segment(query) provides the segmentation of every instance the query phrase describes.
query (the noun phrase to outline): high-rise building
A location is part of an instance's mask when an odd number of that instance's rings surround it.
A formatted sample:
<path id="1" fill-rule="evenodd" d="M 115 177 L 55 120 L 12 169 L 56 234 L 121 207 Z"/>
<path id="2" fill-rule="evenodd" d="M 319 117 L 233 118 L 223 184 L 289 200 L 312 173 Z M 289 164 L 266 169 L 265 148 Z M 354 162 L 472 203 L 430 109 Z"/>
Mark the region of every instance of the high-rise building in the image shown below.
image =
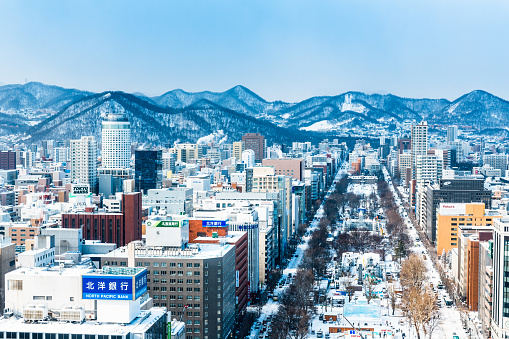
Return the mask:
<path id="1" fill-rule="evenodd" d="M 419 165 L 417 161 L 418 160 L 417 155 L 427 155 L 428 139 L 428 126 L 426 122 L 424 122 L 419 125 L 412 125 L 411 132 L 411 143 L 412 165 L 412 176 L 414 180 L 416 177 L 416 169 Z"/>
<path id="2" fill-rule="evenodd" d="M 71 140 L 71 180 L 75 183 L 85 184 L 89 185 L 92 192 L 96 191 L 98 177 L 97 176 L 97 143 L 93 136 L 84 136 L 79 140 Z"/>
<path id="3" fill-rule="evenodd" d="M 125 114 L 109 113 L 106 118 L 102 123 L 102 150 L 101 154 L 102 158 L 102 167 L 110 169 L 130 168 L 131 149 L 130 124 Z"/>
<path id="4" fill-rule="evenodd" d="M 245 164 L 246 167 L 254 167 L 255 165 L 255 154 L 253 150 L 249 149 L 250 150 L 244 150 L 242 153 L 242 163 Z"/>
<path id="5" fill-rule="evenodd" d="M 244 144 L 244 149 L 247 150 L 252 149 L 255 153 L 255 162 L 260 163 L 265 157 L 265 138 L 259 133 L 247 133 L 242 136 L 242 141 Z"/>
<path id="6" fill-rule="evenodd" d="M 145 192 L 151 189 L 157 189 L 162 187 L 162 150 L 135 150 L 135 171 L 136 189 L 141 192 Z"/>
<path id="7" fill-rule="evenodd" d="M 304 175 L 305 163 L 304 159 L 300 158 L 283 158 L 281 159 L 263 159 L 262 163 L 264 167 L 265 166 L 270 166 L 275 168 L 275 175 L 281 175 L 292 176 L 294 180 L 304 181 Z"/>
<path id="8" fill-rule="evenodd" d="M 416 171 L 415 175 L 417 184 L 423 188 L 427 184 L 432 184 L 436 182 L 441 178 L 442 170 L 442 161 L 435 155 L 425 154 L 427 155 L 417 155 L 416 160 Z"/>
<path id="9" fill-rule="evenodd" d="M 402 137 L 404 138 L 397 139 L 398 151 L 401 154 L 411 150 L 411 139 L 410 139 L 406 137 Z"/>
<path id="10" fill-rule="evenodd" d="M 458 127 L 456 126 L 448 126 L 447 129 L 447 140 L 446 138 L 447 143 L 455 142 L 457 140 L 458 134 Z"/>
<path id="11" fill-rule="evenodd" d="M 16 169 L 16 152 L 10 151 L 1 151 L 0 154 L 0 169 L 5 170 L 11 170 Z"/>
<path id="12" fill-rule="evenodd" d="M 502 217 L 494 211 L 486 210 L 483 203 L 440 203 L 437 215 L 437 255 L 441 255 L 443 251 L 448 252 L 453 248 L 458 248 L 458 237 L 462 227 L 471 227 L 481 229 L 485 226 L 489 231 L 493 224 L 493 220 Z"/>
<path id="13" fill-rule="evenodd" d="M 179 144 L 175 144 L 174 147 L 169 149 L 170 153 L 176 154 L 176 160 L 179 162 L 188 162 L 192 160 L 197 160 L 203 158 L 203 147 L 202 145 L 187 143 L 181 143 Z"/>
<path id="14" fill-rule="evenodd" d="M 239 142 L 233 142 L 233 156 L 235 157 L 236 161 L 240 162 L 242 159 L 242 153 L 244 150 L 244 145 L 242 141 L 237 141 Z"/>
<path id="15" fill-rule="evenodd" d="M 509 286 L 507 283 L 507 278 L 509 275 L 509 257 L 507 254 L 509 251 L 509 217 L 504 217 L 495 220 L 494 224 L 493 243 L 493 272 L 492 303 L 491 334 L 493 339 L 509 338 Z"/>
<path id="16" fill-rule="evenodd" d="M 5 296 L 5 274 L 16 269 L 16 256 L 15 249 L 16 245 L 10 241 L 10 238 L 5 238 L 0 234 L 0 315 L 2 315 L 4 310 Z"/>
<path id="17" fill-rule="evenodd" d="M 489 165 L 495 169 L 500 169 L 501 171 L 502 176 L 504 176 L 505 172 L 507 169 L 507 155 L 505 154 L 489 154 L 483 156 L 483 164 L 485 165 Z"/>
<path id="18" fill-rule="evenodd" d="M 419 211 L 419 221 L 421 226 L 426 232 L 429 238 L 432 242 L 436 242 L 436 223 L 437 209 L 440 203 L 466 203 L 479 202 L 484 203 L 486 209 L 491 209 L 491 191 L 484 189 L 484 179 L 441 179 L 438 185 L 428 185 L 422 191 L 422 205 Z"/>
<path id="19" fill-rule="evenodd" d="M 163 246 L 153 247 L 137 243 L 133 243 L 125 247 L 120 248 L 101 257 L 102 266 L 129 266 L 134 265 L 138 268 L 147 267 L 147 287 L 155 307 L 165 307 L 177 318 L 181 317 L 186 324 L 186 331 L 192 334 L 192 339 L 216 339 L 229 338 L 232 334 L 235 320 L 236 300 L 235 294 L 236 278 L 236 246 L 232 244 L 190 244 L 184 248 Z"/>

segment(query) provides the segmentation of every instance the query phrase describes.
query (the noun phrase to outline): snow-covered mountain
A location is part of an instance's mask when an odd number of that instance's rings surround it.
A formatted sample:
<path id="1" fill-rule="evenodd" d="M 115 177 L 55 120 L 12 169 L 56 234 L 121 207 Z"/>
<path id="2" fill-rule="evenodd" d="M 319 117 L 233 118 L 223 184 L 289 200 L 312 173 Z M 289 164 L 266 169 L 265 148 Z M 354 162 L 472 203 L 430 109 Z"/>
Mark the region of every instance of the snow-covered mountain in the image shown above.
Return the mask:
<path id="1" fill-rule="evenodd" d="M 36 83 L 28 83 L 24 85 L 10 85 L 0 86 L 0 135 L 17 134 L 29 136 L 36 140 L 47 138 L 62 140 L 88 135 L 100 136 L 101 116 L 112 110 L 124 111 L 128 115 L 133 127 L 133 137 L 135 141 L 166 144 L 178 139 L 192 141 L 212 135 L 222 129 L 225 138 L 237 141 L 244 132 L 260 132 L 273 140 L 295 140 L 341 134 L 357 135 L 365 131 L 373 131 L 424 120 L 431 124 L 452 124 L 469 125 L 481 131 L 494 128 L 509 129 L 509 102 L 484 91 L 473 91 L 451 102 L 445 99 L 420 99 L 404 98 L 393 95 L 368 94 L 360 92 L 349 92 L 334 96 L 313 97 L 296 103 L 288 103 L 280 101 L 269 102 L 242 86 L 236 86 L 224 92 L 206 92 L 191 93 L 180 90 L 174 90 L 157 97 L 148 97 L 140 93 L 106 92 L 99 94 Z"/>
<path id="2" fill-rule="evenodd" d="M 133 140 L 142 143 L 169 144 L 176 140 L 185 141 L 195 141 L 202 137 L 210 135 L 222 130 L 224 135 L 232 140 L 239 140 L 246 131 L 259 132 L 271 139 L 277 141 L 288 141 L 301 139 L 296 130 L 281 128 L 273 124 L 220 106 L 204 99 L 184 108 L 173 108 L 157 106 L 133 95 L 121 92 L 106 92 L 85 97 L 73 103 L 51 117 L 26 130 L 35 140 L 46 139 L 62 140 L 79 138 L 83 135 L 93 135 L 100 139 L 101 127 L 101 121 L 107 112 L 122 112 L 126 114 L 131 124 L 131 135 Z"/>

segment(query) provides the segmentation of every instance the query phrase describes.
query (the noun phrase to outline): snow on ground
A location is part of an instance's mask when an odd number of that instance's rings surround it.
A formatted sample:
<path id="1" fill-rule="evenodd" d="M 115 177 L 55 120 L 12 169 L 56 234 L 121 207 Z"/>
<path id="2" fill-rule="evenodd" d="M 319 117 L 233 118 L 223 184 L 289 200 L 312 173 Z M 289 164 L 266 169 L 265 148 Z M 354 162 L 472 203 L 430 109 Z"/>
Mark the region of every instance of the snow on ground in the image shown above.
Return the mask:
<path id="1" fill-rule="evenodd" d="M 433 334 L 433 339 L 452 338 L 453 332 L 461 338 L 466 338 L 468 337 L 463 328 L 460 317 L 460 313 L 455 306 L 446 307 L 443 302 L 440 311 L 440 321 Z M 425 262 L 428 269 L 428 280 L 436 287 L 440 282 L 439 275 L 432 262 L 425 248 L 420 241 L 418 234 L 407 214 L 401 215 L 408 228 L 409 235 L 414 245 L 411 249 L 414 252 L 418 254 L 424 254 L 426 258 Z M 394 196 L 399 208 L 403 207 L 401 200 L 396 198 L 398 195 L 391 183 L 389 186 Z M 442 302 L 445 297 L 449 298 L 447 291 L 443 290 L 439 290 L 439 297 Z M 388 173 L 384 166 L 383 171 L 387 181 Z"/>
<path id="2" fill-rule="evenodd" d="M 283 271 L 283 275 L 280 281 L 285 281 L 289 273 L 295 274 L 303 258 L 303 254 L 307 248 L 310 236 L 305 236 L 303 239 L 303 243 L 299 244 L 296 251 L 297 255 L 296 257 L 292 257 L 287 266 Z M 267 303 L 262 307 L 260 316 L 257 320 L 257 323 L 261 323 L 271 315 L 276 313 L 279 305 L 280 304 L 276 301 L 269 299 Z M 315 230 L 318 226 L 320 219 L 324 216 L 323 206 L 323 202 L 316 214 L 317 218 L 313 220 L 308 228 L 309 233 Z M 254 325 L 248 338 L 253 339 L 258 338 L 260 333 L 260 329 L 256 329 Z M 275 289 L 273 294 L 279 296 L 289 285 L 285 285 Z M 345 172 L 343 168 L 341 168 L 336 175 L 336 180 L 339 180 Z M 332 193 L 335 189 L 335 185 L 331 185 L 328 193 Z"/>
<path id="3" fill-rule="evenodd" d="M 348 191 L 357 195 L 363 195 L 367 198 L 370 194 L 374 192 L 376 193 L 376 185 L 374 184 L 350 184 L 348 187 Z"/>

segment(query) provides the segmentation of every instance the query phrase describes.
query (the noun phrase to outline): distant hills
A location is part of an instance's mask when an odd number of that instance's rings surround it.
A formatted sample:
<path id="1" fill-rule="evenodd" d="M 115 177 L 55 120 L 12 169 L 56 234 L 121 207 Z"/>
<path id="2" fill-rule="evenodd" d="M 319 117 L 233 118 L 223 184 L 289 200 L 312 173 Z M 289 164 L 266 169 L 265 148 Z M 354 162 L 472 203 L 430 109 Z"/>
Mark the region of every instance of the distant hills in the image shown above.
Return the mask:
<path id="1" fill-rule="evenodd" d="M 313 97 L 297 103 L 268 102 L 246 87 L 236 86 L 224 92 L 206 92 L 191 93 L 180 90 L 173 90 L 156 97 L 147 97 L 139 93 L 110 92 L 94 93 L 31 82 L 23 85 L 10 85 L 0 86 L 0 136 L 14 135 L 35 141 L 43 139 L 65 140 L 88 135 L 100 136 L 102 118 L 108 111 L 124 112 L 131 122 L 133 140 L 142 143 L 169 144 L 175 141 L 192 141 L 218 133 L 231 140 L 239 140 L 244 132 L 260 132 L 272 141 L 281 142 L 322 138 L 328 136 L 343 136 L 376 135 L 378 129 L 397 128 L 409 123 L 425 120 L 432 124 L 450 124 L 467 125 L 479 130 L 509 129 L 509 102 L 484 91 L 473 91 L 451 102 L 445 99 L 420 99 L 404 98 L 393 95 L 367 94 L 359 92 L 349 92 L 334 96 Z"/>

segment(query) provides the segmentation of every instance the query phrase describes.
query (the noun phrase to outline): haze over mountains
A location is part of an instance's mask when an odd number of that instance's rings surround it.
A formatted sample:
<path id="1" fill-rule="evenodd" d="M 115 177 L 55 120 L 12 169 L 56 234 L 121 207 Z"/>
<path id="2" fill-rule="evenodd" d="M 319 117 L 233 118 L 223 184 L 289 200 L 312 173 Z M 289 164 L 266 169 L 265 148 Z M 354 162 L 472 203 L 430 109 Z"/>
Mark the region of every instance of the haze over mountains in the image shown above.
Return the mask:
<path id="1" fill-rule="evenodd" d="M 154 144 L 168 144 L 177 140 L 194 142 L 198 139 L 218 132 L 231 140 L 239 140 L 244 132 L 260 132 L 273 141 L 279 142 L 301 140 L 330 136 L 369 135 L 376 136 L 377 131 L 388 128 L 393 129 L 414 122 L 425 120 L 433 124 L 454 124 L 471 126 L 479 130 L 509 130 L 509 102 L 484 91 L 477 90 L 466 94 L 451 102 L 445 99 L 420 99 L 404 98 L 393 95 L 367 94 L 359 92 L 349 92 L 334 96 L 313 97 L 297 103 L 269 102 L 243 86 L 236 86 L 224 92 L 209 92 L 189 93 L 182 90 L 173 90 L 156 97 L 147 97 L 139 93 L 110 92 L 94 93 L 31 82 L 23 85 L 10 85 L 0 86 L 0 136 L 15 135 L 20 139 L 30 139 L 34 141 L 44 139 L 66 140 L 88 135 L 100 136 L 102 118 L 108 111 L 126 112 L 132 126 L 132 137 L 135 142 L 150 142 Z"/>

